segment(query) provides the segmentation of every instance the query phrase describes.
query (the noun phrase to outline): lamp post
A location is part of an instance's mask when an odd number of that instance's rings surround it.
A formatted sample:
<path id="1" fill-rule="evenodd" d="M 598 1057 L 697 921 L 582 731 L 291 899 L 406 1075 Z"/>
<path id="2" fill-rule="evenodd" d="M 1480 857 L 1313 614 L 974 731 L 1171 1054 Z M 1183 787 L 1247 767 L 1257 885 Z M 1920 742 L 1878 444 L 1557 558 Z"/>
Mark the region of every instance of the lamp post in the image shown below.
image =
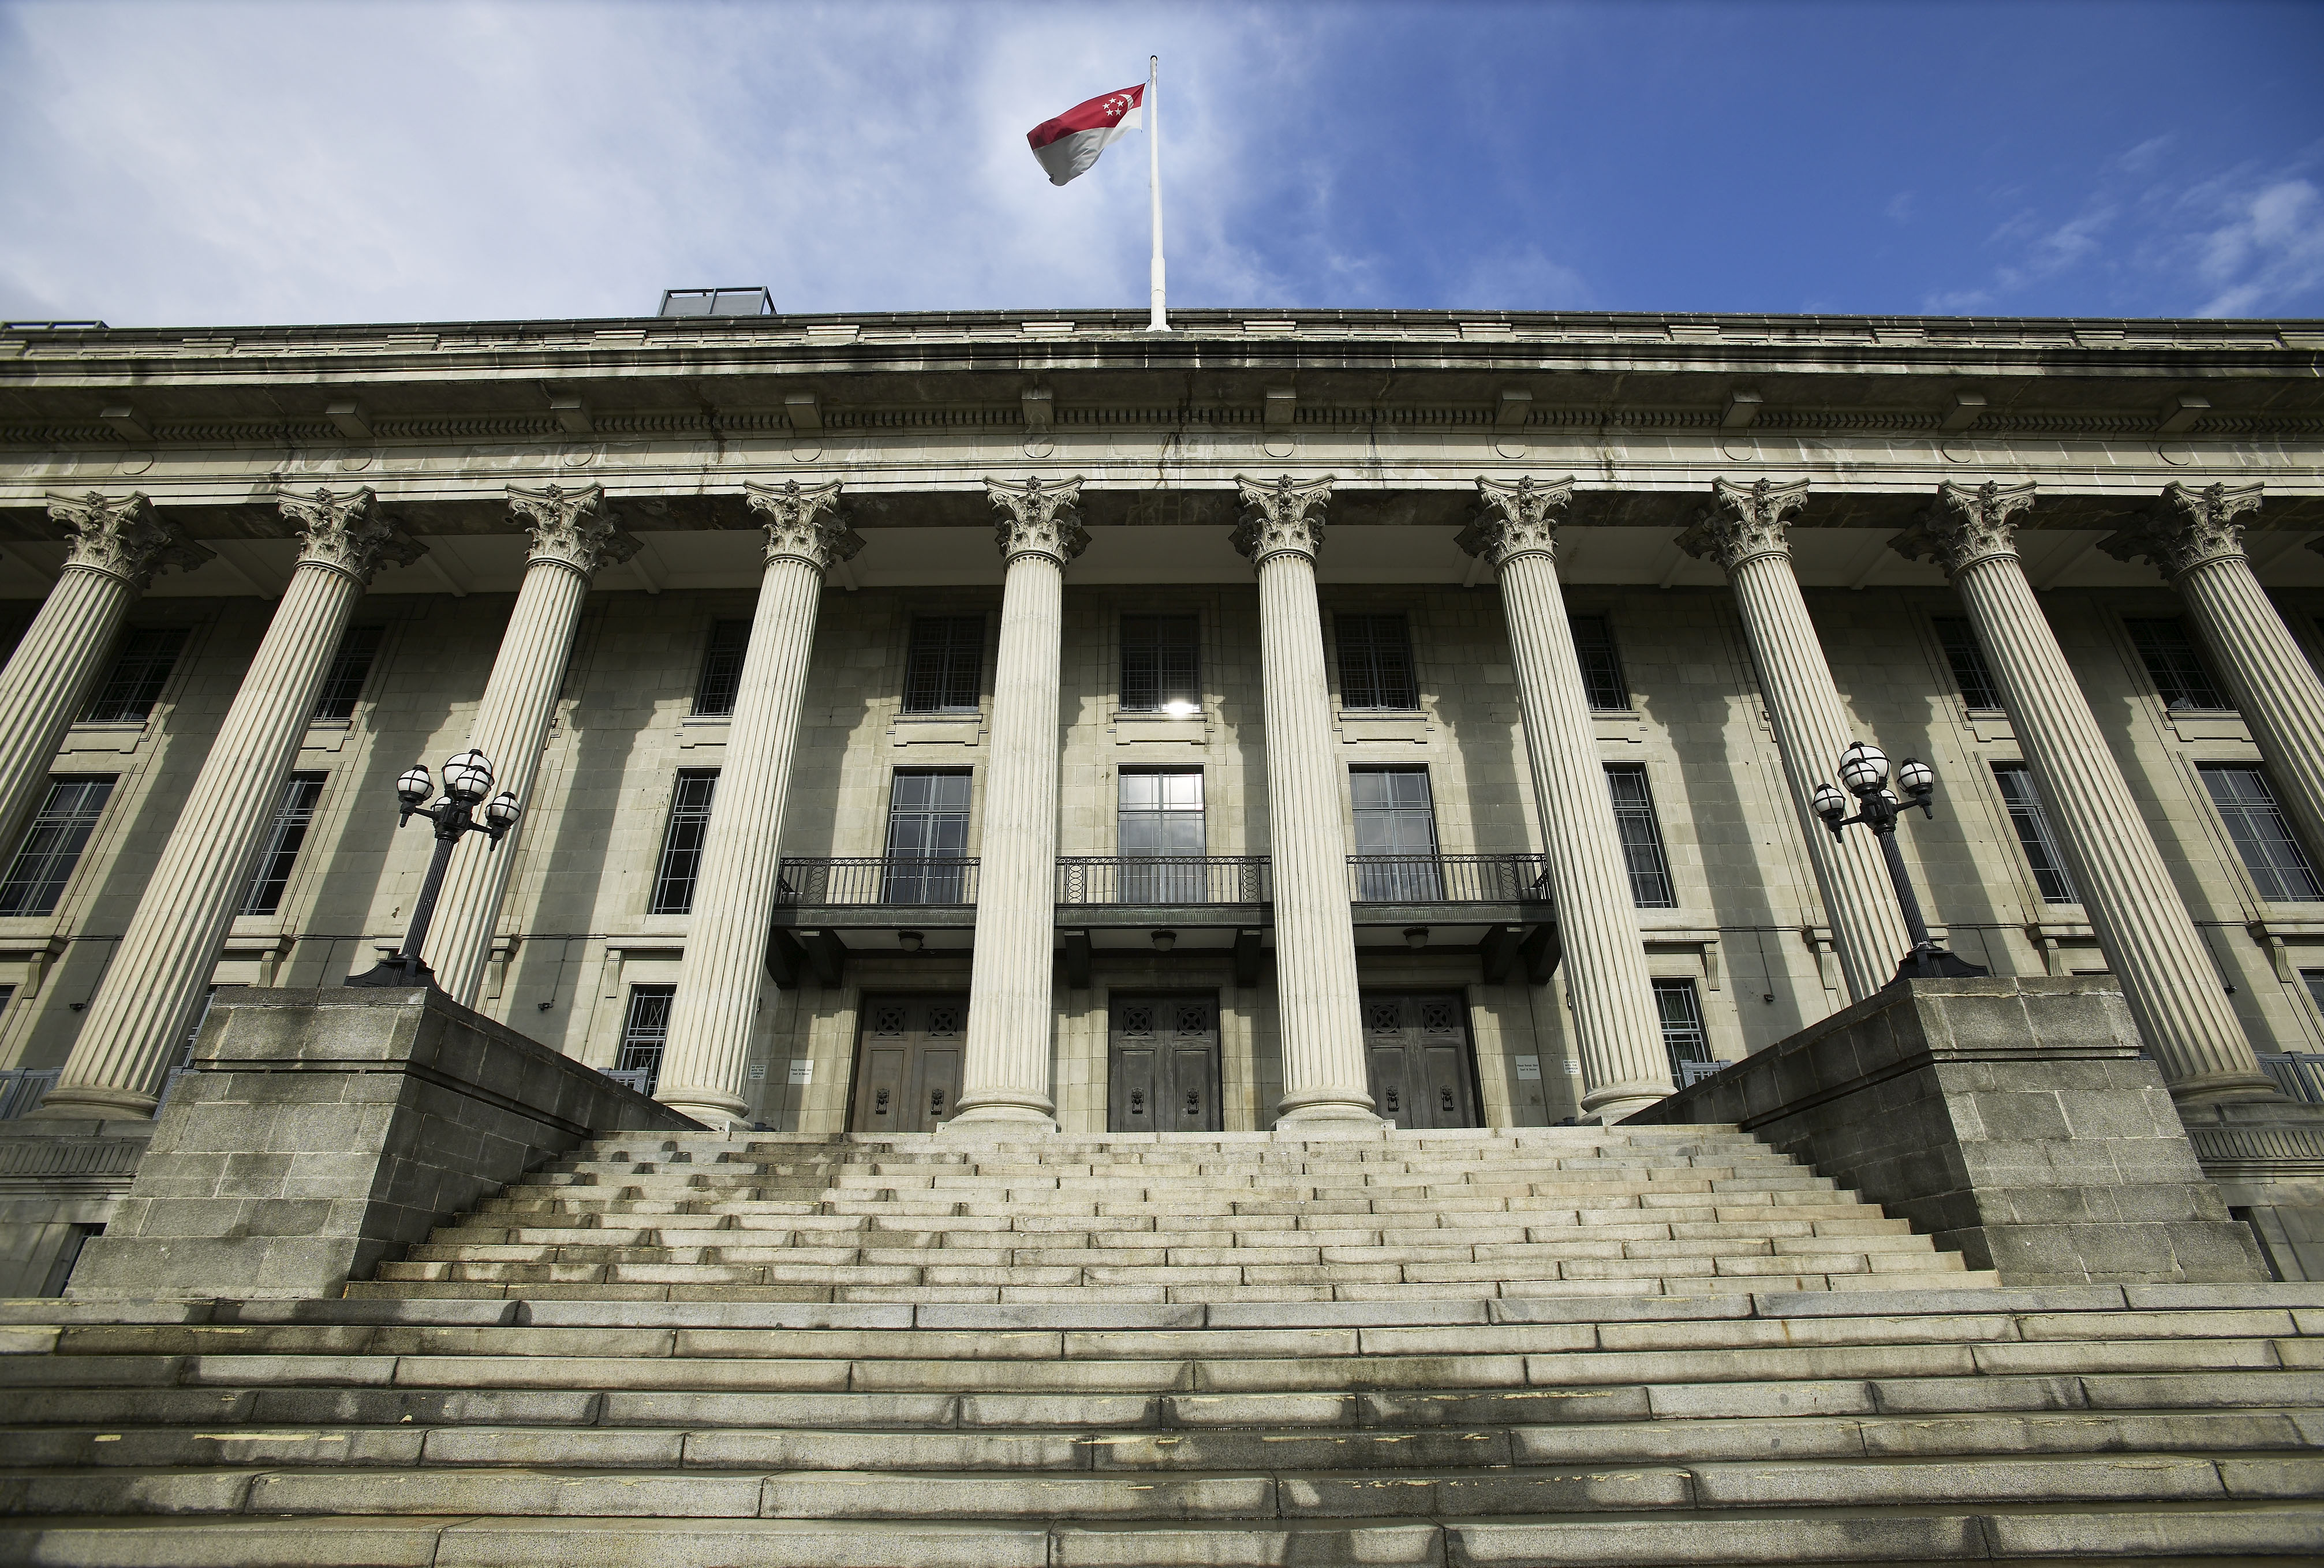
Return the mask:
<path id="1" fill-rule="evenodd" d="M 1812 801 L 1813 808 L 1837 839 L 1849 824 L 1863 823 L 1876 834 L 1914 948 L 1899 962 L 1897 978 L 1971 977 L 1989 974 L 1988 969 L 1967 962 L 1934 942 L 1931 936 L 1895 836 L 1901 813 L 1916 806 L 1932 819 L 1933 770 L 1917 759 L 1906 758 L 1896 767 L 1896 782 L 1911 799 L 1902 804 L 1887 788 L 1889 760 L 1879 749 L 1861 741 L 1852 742 L 1840 757 L 1840 777 L 1858 804 L 1857 815 L 1849 816 L 1849 798 L 1829 782 L 1818 785 Z"/>
<path id="2" fill-rule="evenodd" d="M 451 758 L 444 765 L 444 795 L 431 806 L 424 806 L 435 786 L 425 765 L 415 765 L 398 779 L 399 827 L 419 814 L 434 823 L 436 844 L 403 945 L 370 971 L 347 978 L 347 986 L 433 986 L 434 974 L 422 959 L 422 949 L 453 848 L 466 833 L 485 832 L 493 847 L 517 823 L 521 809 L 513 793 L 505 791 L 483 805 L 483 821 L 476 820 L 475 812 L 489 792 L 494 778 L 491 763 L 480 752 L 471 749 Z"/>

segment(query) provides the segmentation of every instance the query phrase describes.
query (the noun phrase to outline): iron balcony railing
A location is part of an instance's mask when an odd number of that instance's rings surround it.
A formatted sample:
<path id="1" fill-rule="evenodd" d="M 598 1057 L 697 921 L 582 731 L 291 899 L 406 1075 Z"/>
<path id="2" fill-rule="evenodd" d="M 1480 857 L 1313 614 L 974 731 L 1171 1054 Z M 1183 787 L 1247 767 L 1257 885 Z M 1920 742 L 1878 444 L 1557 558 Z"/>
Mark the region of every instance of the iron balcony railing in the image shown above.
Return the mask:
<path id="1" fill-rule="evenodd" d="M 0 1070 L 0 1121 L 13 1120 L 30 1115 L 60 1080 L 61 1068 Z M 157 1106 L 166 1103 L 179 1083 L 197 1069 L 180 1066 L 168 1069 Z"/>
<path id="2" fill-rule="evenodd" d="M 1546 857 L 1537 854 L 1468 854 L 1461 855 L 1360 855 L 1348 857 L 1352 899 L 1358 903 L 1397 904 L 1549 902 Z"/>
<path id="3" fill-rule="evenodd" d="M 1272 899 L 1267 856 L 1163 856 L 1159 857 L 1065 857 L 1057 862 L 1056 900 L 1061 905 L 1173 905 L 1264 904 Z"/>
<path id="4" fill-rule="evenodd" d="M 2313 1103 L 2324 1103 L 2324 1054 L 2313 1053 L 2264 1054 L 2258 1054 L 2258 1061 L 2289 1099 Z"/>
<path id="5" fill-rule="evenodd" d="M 788 857 L 780 863 L 778 900 L 803 907 L 892 906 L 956 907 L 974 904 L 979 861 L 974 858 L 903 857 Z"/>

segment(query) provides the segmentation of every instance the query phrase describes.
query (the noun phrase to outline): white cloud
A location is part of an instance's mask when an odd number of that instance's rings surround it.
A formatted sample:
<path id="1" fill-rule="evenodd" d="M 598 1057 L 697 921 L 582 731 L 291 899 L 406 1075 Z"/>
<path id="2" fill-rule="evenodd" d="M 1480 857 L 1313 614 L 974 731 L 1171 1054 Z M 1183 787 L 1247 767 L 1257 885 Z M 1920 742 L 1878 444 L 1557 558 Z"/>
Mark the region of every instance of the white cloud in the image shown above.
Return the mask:
<path id="1" fill-rule="evenodd" d="M 2324 283 L 2324 199 L 2314 184 L 2303 178 L 2275 181 L 2230 197 L 2228 220 L 2199 237 L 2199 275 L 2219 291 L 2197 311 L 2205 317 L 2255 315 L 2316 292 Z"/>

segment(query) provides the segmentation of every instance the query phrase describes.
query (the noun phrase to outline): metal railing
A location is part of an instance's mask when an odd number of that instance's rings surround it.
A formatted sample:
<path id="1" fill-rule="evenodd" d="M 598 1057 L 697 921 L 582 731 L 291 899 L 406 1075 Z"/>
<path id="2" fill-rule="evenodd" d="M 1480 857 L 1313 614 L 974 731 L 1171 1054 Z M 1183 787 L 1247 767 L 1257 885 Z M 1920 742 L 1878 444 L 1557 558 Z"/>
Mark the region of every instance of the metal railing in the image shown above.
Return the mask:
<path id="1" fill-rule="evenodd" d="M 1057 862 L 1056 900 L 1062 905 L 1176 905 L 1261 904 L 1272 899 L 1267 856 L 1165 856 L 1161 857 L 1064 857 Z"/>
<path id="2" fill-rule="evenodd" d="M 14 1069 L 0 1071 L 0 1120 L 13 1120 L 29 1114 L 60 1079 L 60 1067 L 42 1070 Z"/>
<path id="3" fill-rule="evenodd" d="M 1714 1075 L 1731 1064 L 1721 1060 L 1682 1060 L 1677 1063 L 1676 1087 L 1683 1089 Z"/>
<path id="4" fill-rule="evenodd" d="M 1461 855 L 1360 855 L 1348 857 L 1352 898 L 1357 902 L 1399 904 L 1547 902 L 1550 899 L 1545 856 L 1538 854 L 1468 854 Z"/>
<path id="5" fill-rule="evenodd" d="M 2260 1064 L 2288 1098 L 2312 1103 L 2324 1103 L 2324 1054 L 2311 1053 L 2260 1054 L 2256 1056 Z"/>
<path id="6" fill-rule="evenodd" d="M 860 906 L 959 907 L 975 903 L 978 860 L 972 858 L 880 857 L 807 857 L 784 859 L 780 867 L 778 897 L 779 902 L 807 907 Z"/>

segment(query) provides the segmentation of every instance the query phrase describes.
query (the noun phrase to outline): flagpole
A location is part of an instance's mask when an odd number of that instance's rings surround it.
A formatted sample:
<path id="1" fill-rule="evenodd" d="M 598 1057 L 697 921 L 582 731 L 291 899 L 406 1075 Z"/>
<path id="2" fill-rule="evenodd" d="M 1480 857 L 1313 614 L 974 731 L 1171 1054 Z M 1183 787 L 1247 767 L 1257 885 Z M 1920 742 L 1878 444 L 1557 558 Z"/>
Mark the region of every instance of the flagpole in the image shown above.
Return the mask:
<path id="1" fill-rule="evenodd" d="M 1152 250 L 1150 266 L 1150 303 L 1149 331 L 1167 331 L 1161 199 L 1159 183 L 1157 81 L 1158 78 L 1158 56 L 1149 56 L 1149 79 L 1145 96 L 1145 117 L 1149 143 L 1149 187 Z"/>

